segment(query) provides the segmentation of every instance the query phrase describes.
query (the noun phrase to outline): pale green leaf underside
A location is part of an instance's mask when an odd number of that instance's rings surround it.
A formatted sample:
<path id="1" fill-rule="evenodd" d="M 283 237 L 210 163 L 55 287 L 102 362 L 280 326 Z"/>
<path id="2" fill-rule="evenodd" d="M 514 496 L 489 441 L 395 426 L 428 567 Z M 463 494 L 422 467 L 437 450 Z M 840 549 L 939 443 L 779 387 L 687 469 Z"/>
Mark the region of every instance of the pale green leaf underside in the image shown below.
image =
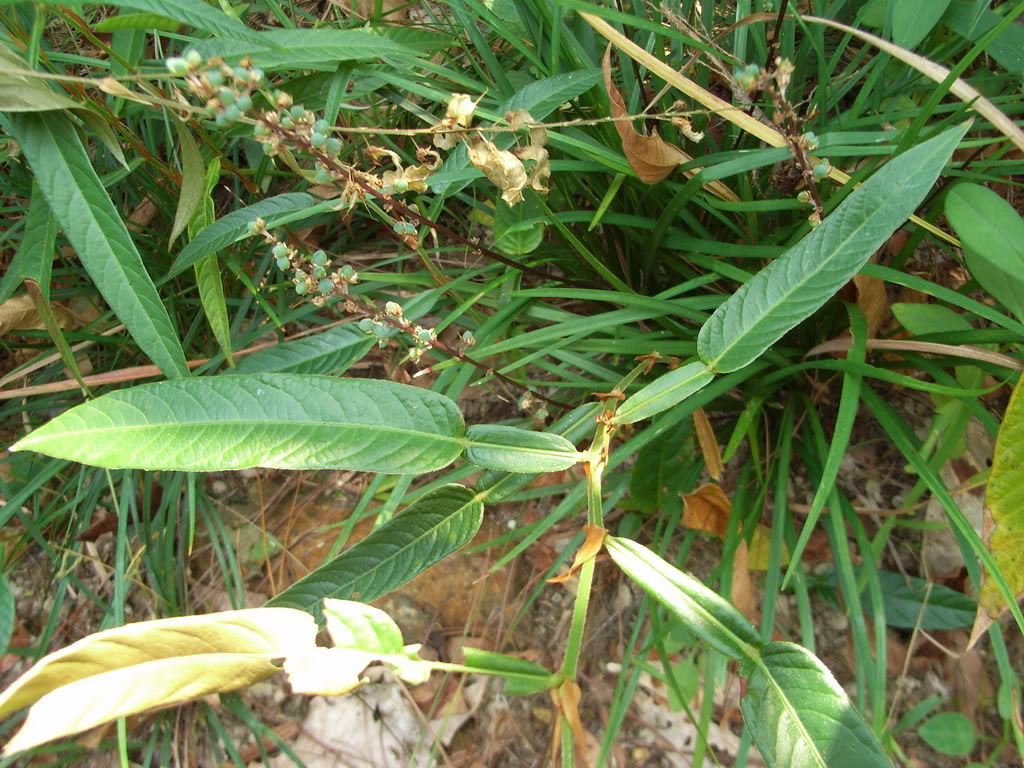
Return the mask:
<path id="1" fill-rule="evenodd" d="M 483 505 L 474 491 L 453 484 L 444 486 L 424 496 L 339 556 L 295 583 L 267 603 L 270 607 L 288 607 L 306 611 L 317 617 L 322 615 L 322 601 L 326 598 L 371 602 L 399 587 L 471 541 L 482 521 Z"/>
<path id="2" fill-rule="evenodd" d="M 458 457 L 464 446 L 464 427 L 461 414 L 452 401 L 430 390 L 390 382 L 289 374 L 257 374 L 162 382 L 115 392 L 73 408 L 33 432 L 13 446 L 101 467 L 202 471 L 237 469 L 257 466 L 290 469 L 334 468 L 404 474 L 429 472 L 444 467 Z"/>
<path id="3" fill-rule="evenodd" d="M 967 128 L 967 124 L 948 130 L 892 160 L 853 193 L 812 232 L 757 274 L 721 305 L 705 323 L 698 336 L 698 354 L 711 370 L 722 373 L 735 371 L 749 364 L 797 324 L 808 317 L 853 277 L 873 254 L 912 213 L 927 194 Z"/>
<path id="4" fill-rule="evenodd" d="M 763 647 L 740 704 L 746 727 L 750 729 L 761 754 L 770 768 L 891 768 L 891 763 L 859 713 L 826 667 L 812 654 L 800 646 L 791 643 L 775 642 Z"/>
<path id="5" fill-rule="evenodd" d="M 761 640 L 755 628 L 726 600 L 698 580 L 674 567 L 647 548 L 633 540 L 609 536 L 605 540 L 607 551 L 620 569 L 652 597 L 680 619 L 688 629 L 712 647 L 734 660 L 755 657 Z"/>
<path id="6" fill-rule="evenodd" d="M 510 426 L 494 425 L 474 425 L 467 430 L 466 460 L 481 467 L 509 472 L 522 473 L 552 472 L 567 469 L 577 463 L 580 455 L 573 444 L 561 435 L 545 432 L 535 432 Z"/>
<path id="7" fill-rule="evenodd" d="M 170 378 L 189 376 L 184 353 L 170 318 L 143 263 L 142 258 L 97 174 L 69 119 L 60 113 L 24 113 L 9 115 L 10 123 L 50 207 L 96 286 L 143 351 Z"/>
<path id="8" fill-rule="evenodd" d="M 43 80 L 16 74 L 12 74 L 10 70 L 30 70 L 28 64 L 19 56 L 0 42 L 0 111 L 8 112 L 53 110 L 75 108 L 79 106 L 64 94 L 53 89 Z"/>
<path id="9" fill-rule="evenodd" d="M 625 400 L 612 419 L 613 424 L 630 424 L 666 410 L 696 393 L 713 380 L 714 376 L 702 362 L 698 361 L 680 367 L 661 376 Z"/>

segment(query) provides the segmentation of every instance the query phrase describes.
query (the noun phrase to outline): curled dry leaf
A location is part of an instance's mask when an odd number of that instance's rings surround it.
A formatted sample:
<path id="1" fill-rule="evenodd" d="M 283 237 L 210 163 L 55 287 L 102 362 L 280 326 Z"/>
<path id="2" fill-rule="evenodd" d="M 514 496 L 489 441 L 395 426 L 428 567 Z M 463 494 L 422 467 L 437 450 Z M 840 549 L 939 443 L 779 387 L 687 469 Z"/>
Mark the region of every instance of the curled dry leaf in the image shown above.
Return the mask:
<path id="1" fill-rule="evenodd" d="M 621 94 L 612 82 L 610 58 L 611 46 L 606 47 L 603 66 L 605 88 L 611 103 L 611 114 L 615 121 L 615 125 L 623 144 L 623 151 L 631 167 L 637 174 L 641 180 L 649 184 L 655 184 L 669 176 L 676 166 L 686 162 L 690 159 L 682 150 L 666 142 L 659 135 L 645 136 L 636 132 L 627 119 L 628 112 Z"/>
<path id="2" fill-rule="evenodd" d="M 889 304 L 884 281 L 874 276 L 859 274 L 854 277 L 854 283 L 857 290 L 857 305 L 865 314 L 867 321 L 868 338 L 875 338 L 890 317 Z"/>
<path id="3" fill-rule="evenodd" d="M 548 579 L 549 583 L 564 583 L 581 568 L 585 562 L 594 558 L 598 553 L 603 545 L 607 530 L 602 527 L 585 525 L 586 539 L 577 552 L 573 563 L 568 571 L 555 577 Z"/>
<path id="4" fill-rule="evenodd" d="M 487 139 L 479 139 L 469 146 L 468 155 L 471 163 L 483 172 L 488 179 L 502 190 L 502 197 L 508 205 L 512 206 L 524 199 L 522 192 L 529 182 L 529 177 L 521 160 L 509 151 L 499 149 Z"/>
<path id="5" fill-rule="evenodd" d="M 25 294 L 10 299 L 0 304 L 0 336 L 17 331 L 34 330 L 43 330 L 46 326 L 39 314 L 31 295 Z M 52 309 L 59 325 L 65 329 L 75 326 L 74 317 L 61 305 L 53 304 Z"/>
<path id="6" fill-rule="evenodd" d="M 709 532 L 721 538 L 725 536 L 731 509 L 731 502 L 719 485 L 709 483 L 702 486 L 692 493 L 684 495 L 684 505 L 683 524 L 691 529 Z"/>

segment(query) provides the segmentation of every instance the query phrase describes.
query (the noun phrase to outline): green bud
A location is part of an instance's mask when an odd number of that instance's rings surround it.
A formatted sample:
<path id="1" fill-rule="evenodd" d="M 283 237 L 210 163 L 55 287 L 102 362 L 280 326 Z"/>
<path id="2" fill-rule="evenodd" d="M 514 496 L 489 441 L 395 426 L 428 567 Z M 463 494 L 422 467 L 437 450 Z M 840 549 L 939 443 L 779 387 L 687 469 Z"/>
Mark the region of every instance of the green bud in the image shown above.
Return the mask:
<path id="1" fill-rule="evenodd" d="M 394 181 L 393 188 L 396 193 L 405 193 L 408 189 L 408 182 L 404 179 L 400 178 Z"/>
<path id="2" fill-rule="evenodd" d="M 326 134 L 329 131 L 330 127 L 329 123 L 324 119 L 318 119 L 314 124 L 313 129 L 318 132 Z"/>
<path id="3" fill-rule="evenodd" d="M 325 147 L 326 152 L 332 155 L 337 155 L 341 150 L 341 142 L 336 138 L 331 137 L 326 140 Z"/>
<path id="4" fill-rule="evenodd" d="M 203 59 L 199 52 L 193 49 L 189 49 L 185 54 L 185 60 L 189 66 L 194 68 L 202 65 Z"/>
<path id="5" fill-rule="evenodd" d="M 323 168 L 318 168 L 315 173 L 315 179 L 318 183 L 322 184 L 326 184 L 331 182 L 332 178 L 328 170 Z"/>
<path id="6" fill-rule="evenodd" d="M 389 316 L 396 317 L 402 317 L 402 307 L 397 303 L 392 301 L 388 301 L 385 306 L 385 311 Z"/>
<path id="7" fill-rule="evenodd" d="M 280 119 L 280 125 L 286 129 L 290 129 L 294 127 L 294 122 L 287 114 Z"/>
<path id="8" fill-rule="evenodd" d="M 286 257 L 288 252 L 288 248 L 286 244 L 282 243 L 276 243 L 273 248 L 272 252 L 275 258 L 279 258 Z"/>
<path id="9" fill-rule="evenodd" d="M 249 73 L 248 79 L 251 84 L 255 85 L 259 85 L 263 82 L 264 78 L 264 73 L 261 69 L 257 68 L 253 68 Z"/>
<path id="10" fill-rule="evenodd" d="M 357 278 L 357 274 L 352 266 L 346 264 L 341 268 L 340 273 L 346 280 L 351 281 L 355 280 Z"/>
<path id="11" fill-rule="evenodd" d="M 242 111 L 248 111 L 252 106 L 252 100 L 250 96 L 246 94 L 243 94 L 238 97 L 236 101 L 236 106 Z"/>
<path id="12" fill-rule="evenodd" d="M 211 70 L 205 73 L 206 79 L 210 86 L 216 88 L 222 85 L 224 81 L 223 74 L 218 70 Z"/>
<path id="13" fill-rule="evenodd" d="M 282 270 L 286 270 L 290 268 L 290 262 L 288 258 L 284 256 L 276 258 L 277 267 Z"/>
<path id="14" fill-rule="evenodd" d="M 241 110 L 236 104 L 232 104 L 225 107 L 224 116 L 226 121 L 230 122 L 234 122 L 240 119 L 242 114 Z"/>
<path id="15" fill-rule="evenodd" d="M 319 148 L 324 146 L 326 142 L 326 137 L 321 133 L 315 132 L 311 134 L 310 143 L 313 147 Z"/>
<path id="16" fill-rule="evenodd" d="M 375 323 L 372 330 L 373 334 L 379 339 L 385 339 L 389 336 L 390 330 L 389 326 L 379 323 Z"/>
<path id="17" fill-rule="evenodd" d="M 323 294 L 327 294 L 332 293 L 334 288 L 333 282 L 330 278 L 325 278 L 319 280 L 317 287 L 319 293 Z"/>
<path id="18" fill-rule="evenodd" d="M 420 328 L 416 332 L 416 340 L 421 343 L 428 344 L 433 340 L 435 336 L 432 330 Z"/>
<path id="19" fill-rule="evenodd" d="M 304 280 L 296 283 L 295 291 L 299 295 L 305 295 L 308 291 L 308 287 Z"/>
<path id="20" fill-rule="evenodd" d="M 301 105 L 293 105 L 290 110 L 290 114 L 293 119 L 301 119 L 305 114 L 305 108 Z"/>
<path id="21" fill-rule="evenodd" d="M 812 173 L 817 180 L 822 180 L 828 176 L 830 171 L 830 166 L 827 160 L 824 160 L 813 167 Z"/>
<path id="22" fill-rule="evenodd" d="M 224 105 L 230 105 L 235 103 L 236 97 L 234 91 L 229 88 L 225 87 L 218 90 L 218 97 Z"/>
<path id="23" fill-rule="evenodd" d="M 222 127 L 227 126 L 228 122 L 223 112 L 217 112 L 214 118 L 214 121 L 217 126 Z"/>
<path id="24" fill-rule="evenodd" d="M 165 60 L 165 65 L 170 73 L 178 76 L 182 76 L 188 73 L 189 69 L 188 63 L 184 58 L 178 57 L 171 57 Z"/>
<path id="25" fill-rule="evenodd" d="M 264 137 L 269 135 L 269 129 L 265 125 L 261 123 L 257 123 L 254 127 L 253 132 L 255 137 Z"/>
<path id="26" fill-rule="evenodd" d="M 321 266 L 314 266 L 313 271 L 313 276 L 316 278 L 322 278 L 326 277 L 327 272 L 325 267 Z"/>
<path id="27" fill-rule="evenodd" d="M 249 74 L 248 70 L 242 67 L 235 67 L 233 72 L 235 79 L 243 82 L 248 80 Z"/>
<path id="28" fill-rule="evenodd" d="M 321 249 L 317 249 L 312 255 L 312 261 L 314 265 L 319 266 L 325 266 L 328 261 L 328 257 L 325 251 Z"/>
<path id="29" fill-rule="evenodd" d="M 369 318 L 364 318 L 360 320 L 358 325 L 359 329 L 365 333 L 369 334 L 373 333 L 373 329 L 375 324 L 373 320 Z"/>

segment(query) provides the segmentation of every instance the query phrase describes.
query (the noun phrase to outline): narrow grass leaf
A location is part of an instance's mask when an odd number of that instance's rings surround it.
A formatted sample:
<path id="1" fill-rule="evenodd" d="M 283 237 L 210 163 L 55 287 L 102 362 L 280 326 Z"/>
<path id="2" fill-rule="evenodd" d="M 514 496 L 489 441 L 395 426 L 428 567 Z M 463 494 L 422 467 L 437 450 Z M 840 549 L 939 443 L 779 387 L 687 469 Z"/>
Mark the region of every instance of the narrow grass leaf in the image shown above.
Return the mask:
<path id="1" fill-rule="evenodd" d="M 442 395 L 420 388 L 383 381 L 289 374 L 258 374 L 211 377 L 151 384 L 115 392 L 68 410 L 13 445 L 12 450 L 28 450 L 103 467 L 211 471 L 259 466 L 290 469 L 334 468 L 402 474 L 430 472 L 448 465 L 463 451 L 464 431 L 461 413 L 453 402 Z"/>
<path id="2" fill-rule="evenodd" d="M 344 324 L 313 335 L 271 346 L 241 358 L 231 373 L 272 373 L 341 374 L 366 354 L 374 344 L 374 340 L 351 324 Z"/>
<path id="3" fill-rule="evenodd" d="M 965 258 L 971 273 L 982 286 L 1020 319 L 1024 317 L 1024 220 L 1006 200 L 991 189 L 976 184 L 965 183 L 956 185 L 946 198 L 945 209 L 947 217 L 961 241 Z"/>
<path id="4" fill-rule="evenodd" d="M 1021 473 L 1024 466 L 1024 376 L 1018 382 L 1008 405 L 997 437 L 993 460 L 986 491 L 986 504 L 995 527 L 988 542 L 990 552 L 1014 595 L 1024 593 L 1024 485 L 1021 481 Z M 984 578 L 978 600 L 990 617 L 995 618 L 1006 610 L 1005 596 L 991 578 Z"/>
<path id="5" fill-rule="evenodd" d="M 761 642 L 756 629 L 725 599 L 693 577 L 679 570 L 642 545 L 632 540 L 610 536 L 605 539 L 606 548 L 613 560 L 628 576 L 681 621 L 688 630 L 732 660 L 756 658 Z"/>
<path id="6" fill-rule="evenodd" d="M 142 258 L 95 170 L 71 123 L 65 116 L 52 113 L 10 114 L 9 123 L 25 154 L 48 203 L 97 288 L 144 352 L 170 378 L 189 376 L 184 354 L 173 324 L 143 263 Z"/>
<path id="7" fill-rule="evenodd" d="M 282 219 L 289 218 L 294 214 L 312 208 L 314 204 L 313 197 L 304 193 L 286 193 L 262 200 L 252 205 L 232 211 L 203 229 L 182 250 L 174 262 L 167 277 L 175 276 L 209 254 L 218 252 L 229 245 L 248 236 L 248 224 L 262 217 L 270 228 L 279 225 Z"/>
<path id="8" fill-rule="evenodd" d="M 52 740 L 77 733 L 115 719 L 216 693 L 230 691 L 271 676 L 280 669 L 271 660 L 315 646 L 316 626 L 308 615 L 295 610 L 262 608 L 136 623 L 94 634 L 43 658 L 0 695 L 0 717 L 31 705 L 23 726 L 4 748 L 5 756 Z"/>
<path id="9" fill-rule="evenodd" d="M 5 573 L 0 572 L 0 654 L 5 654 L 8 650 L 10 641 L 13 634 L 15 619 L 15 598 Z"/>
<path id="10" fill-rule="evenodd" d="M 371 602 L 396 589 L 469 542 L 477 532 L 482 521 L 483 504 L 474 492 L 462 486 L 450 484 L 424 495 L 400 514 L 382 525 L 348 550 L 295 583 L 268 602 L 268 606 L 289 607 L 307 611 L 319 619 L 322 614 L 322 601 L 326 598 Z"/>
<path id="11" fill-rule="evenodd" d="M 466 435 L 467 443 L 465 453 L 466 460 L 480 467 L 518 473 L 535 473 L 560 471 L 573 466 L 580 460 L 580 454 L 569 440 L 557 434 L 532 431 L 509 426 L 495 425 L 475 425 L 468 428 Z"/>
<path id="12" fill-rule="evenodd" d="M 730 372 L 748 365 L 798 323 L 807 318 L 854 276 L 874 253 L 903 223 L 928 192 L 967 128 L 967 124 L 952 128 L 892 160 L 853 193 L 810 234 L 757 274 L 721 305 L 701 329 L 698 338 L 698 353 L 709 369 L 719 372 Z"/>
<path id="13" fill-rule="evenodd" d="M 631 424 L 669 409 L 699 391 L 713 380 L 715 374 L 708 370 L 704 363 L 697 361 L 680 367 L 661 376 L 625 400 L 617 410 L 612 420 L 612 424 Z"/>
<path id="14" fill-rule="evenodd" d="M 757 747 L 769 768 L 891 768 L 892 764 L 862 717 L 828 669 L 809 650 L 791 643 L 775 642 L 764 645 L 747 682 L 746 691 L 740 703 L 746 727 L 750 729 Z"/>

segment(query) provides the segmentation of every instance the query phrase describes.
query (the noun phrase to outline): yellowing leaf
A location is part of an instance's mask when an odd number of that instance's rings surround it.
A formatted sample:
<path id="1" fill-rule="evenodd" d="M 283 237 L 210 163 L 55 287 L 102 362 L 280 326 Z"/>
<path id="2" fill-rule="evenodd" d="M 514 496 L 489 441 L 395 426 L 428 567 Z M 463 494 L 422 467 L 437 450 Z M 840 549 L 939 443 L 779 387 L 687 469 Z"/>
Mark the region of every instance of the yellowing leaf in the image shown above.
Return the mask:
<path id="1" fill-rule="evenodd" d="M 596 526 L 587 525 L 584 529 L 586 533 L 586 539 L 577 552 L 573 563 L 568 571 L 555 577 L 548 579 L 548 583 L 564 583 L 573 575 L 588 561 L 595 557 L 603 545 L 604 539 L 607 534 L 607 529 Z"/>
<path id="2" fill-rule="evenodd" d="M 24 294 L 0 303 L 0 336 L 17 331 L 46 329 L 46 325 L 38 310 L 32 297 L 28 294 Z M 65 308 L 57 304 L 53 304 L 52 309 L 58 324 L 62 328 L 69 328 L 75 325 L 74 318 Z"/>
<path id="3" fill-rule="evenodd" d="M 994 559 L 1014 594 L 1019 596 L 1024 590 L 1024 483 L 1021 478 L 1024 470 L 1024 384 L 1024 378 L 1016 386 L 1007 408 L 996 442 L 992 466 L 987 486 L 986 501 L 994 526 L 988 544 Z M 998 587 L 991 578 L 986 578 L 980 590 L 979 614 L 982 608 L 994 619 L 1006 611 L 1007 605 Z"/>
<path id="4" fill-rule="evenodd" d="M 749 568 L 753 571 L 767 571 L 770 553 L 771 531 L 767 526 L 760 524 L 756 528 L 749 545 Z M 789 563 L 789 554 L 784 544 L 780 565 L 786 567 Z"/>
<path id="5" fill-rule="evenodd" d="M 502 190 L 502 198 L 511 206 L 524 199 L 522 191 L 530 181 L 522 161 L 509 151 L 499 149 L 487 139 L 479 139 L 468 148 L 468 156 L 471 163 L 483 172 L 488 179 Z"/>
<path id="6" fill-rule="evenodd" d="M 720 447 L 715 436 L 713 428 L 707 415 L 703 408 L 696 408 L 693 413 L 693 419 L 698 440 L 708 473 L 716 481 L 720 480 L 724 472 L 724 467 Z"/>
<path id="7" fill-rule="evenodd" d="M 309 613 L 285 608 L 262 608 L 136 623 L 97 633 L 43 658 L 0 695 L 0 717 L 31 704 L 29 714 L 18 733 L 4 746 L 5 755 L 86 730 L 121 717 L 168 706 L 213 693 L 235 690 L 273 675 L 278 669 L 271 660 L 299 652 L 304 653 L 315 645 L 316 625 Z"/>
<path id="8" fill-rule="evenodd" d="M 284 668 L 293 692 L 301 694 L 331 696 L 347 694 L 361 686 L 365 681 L 361 679 L 362 672 L 376 658 L 374 654 L 353 649 L 333 648 L 312 648 L 307 653 L 291 656 L 284 661 Z"/>
<path id="9" fill-rule="evenodd" d="M 724 539 L 731 510 L 731 502 L 719 485 L 709 483 L 702 486 L 692 493 L 684 495 L 684 502 L 683 525 L 691 529 L 708 532 Z"/>
<path id="10" fill-rule="evenodd" d="M 654 184 L 664 180 L 679 165 L 686 162 L 690 159 L 688 155 L 678 148 L 666 142 L 659 135 L 645 136 L 636 132 L 627 118 L 629 114 L 624 100 L 612 81 L 610 60 L 611 46 L 608 45 L 603 61 L 604 83 L 611 105 L 611 114 L 615 121 L 615 125 L 623 144 L 623 151 L 631 167 L 643 182 Z"/>

